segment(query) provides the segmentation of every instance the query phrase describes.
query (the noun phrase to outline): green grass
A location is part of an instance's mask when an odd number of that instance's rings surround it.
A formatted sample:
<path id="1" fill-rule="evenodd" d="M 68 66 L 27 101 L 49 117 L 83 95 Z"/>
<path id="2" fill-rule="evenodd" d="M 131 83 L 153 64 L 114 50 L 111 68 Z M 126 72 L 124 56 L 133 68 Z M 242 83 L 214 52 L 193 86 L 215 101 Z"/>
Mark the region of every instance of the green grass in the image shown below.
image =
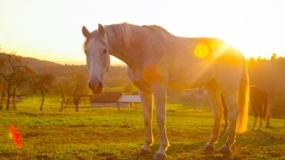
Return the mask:
<path id="1" fill-rule="evenodd" d="M 31 110 L 27 111 L 0 111 L 0 159 L 41 159 L 45 160 L 49 159 L 64 160 L 87 160 L 91 159 L 100 160 L 148 160 L 152 158 L 159 146 L 159 141 L 158 130 L 154 117 L 153 126 L 155 142 L 150 155 L 142 156 L 136 155 L 144 141 L 144 128 L 141 108 L 122 108 L 119 110 L 116 108 L 103 108 L 81 109 L 77 113 L 73 110 L 63 110 L 66 112 L 44 112 L 37 115 L 35 111 Z M 204 154 L 203 147 L 209 139 L 212 127 L 213 119 L 212 115 L 208 108 L 193 112 L 193 108 L 188 108 L 179 104 L 169 104 L 167 108 L 167 130 L 170 146 L 167 152 L 167 160 L 202 159 L 269 159 L 285 159 L 285 120 L 281 119 L 270 119 L 271 128 L 262 128 L 262 131 L 252 131 L 250 130 L 245 133 L 237 135 L 236 142 L 233 147 L 233 153 L 229 155 L 224 155 L 218 152 L 219 147 L 226 141 L 222 137 L 216 145 L 215 151 L 211 154 Z M 9 127 L 10 123 L 14 125 L 20 133 L 22 142 L 22 147 L 18 148 L 9 136 Z M 249 129 L 252 123 L 252 116 L 249 119 Z"/>

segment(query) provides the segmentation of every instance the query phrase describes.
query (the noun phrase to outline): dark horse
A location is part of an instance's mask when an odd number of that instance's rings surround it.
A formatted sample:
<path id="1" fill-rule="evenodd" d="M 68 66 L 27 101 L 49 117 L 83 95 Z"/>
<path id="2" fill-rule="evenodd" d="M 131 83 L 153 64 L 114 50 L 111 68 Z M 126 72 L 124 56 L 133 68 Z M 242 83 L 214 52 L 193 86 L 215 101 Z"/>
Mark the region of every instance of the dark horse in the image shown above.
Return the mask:
<path id="1" fill-rule="evenodd" d="M 250 105 L 254 114 L 255 119 L 253 125 L 251 129 L 254 130 L 258 117 L 260 118 L 260 123 L 258 129 L 260 130 L 262 126 L 262 121 L 266 121 L 268 113 L 268 97 L 267 92 L 266 90 L 255 86 L 251 86 L 250 89 Z M 224 130 L 226 130 L 228 126 L 228 112 L 223 96 L 221 96 L 222 98 L 222 103 L 224 110 L 224 117 L 225 123 Z"/>

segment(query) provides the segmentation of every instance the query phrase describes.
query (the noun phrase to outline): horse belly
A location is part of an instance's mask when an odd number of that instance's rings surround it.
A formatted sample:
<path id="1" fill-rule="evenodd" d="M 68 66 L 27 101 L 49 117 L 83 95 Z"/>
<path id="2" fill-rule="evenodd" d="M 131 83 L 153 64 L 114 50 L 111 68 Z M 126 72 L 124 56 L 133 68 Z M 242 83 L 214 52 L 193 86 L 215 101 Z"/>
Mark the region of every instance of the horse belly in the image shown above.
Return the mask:
<path id="1" fill-rule="evenodd" d="M 168 87 L 172 89 L 188 89 L 195 88 L 203 86 L 211 81 L 214 77 L 213 71 L 210 69 L 209 69 L 202 71 L 187 70 L 185 69 L 184 71 L 180 71 L 180 76 L 176 75 L 176 78 L 170 78 L 169 84 Z"/>

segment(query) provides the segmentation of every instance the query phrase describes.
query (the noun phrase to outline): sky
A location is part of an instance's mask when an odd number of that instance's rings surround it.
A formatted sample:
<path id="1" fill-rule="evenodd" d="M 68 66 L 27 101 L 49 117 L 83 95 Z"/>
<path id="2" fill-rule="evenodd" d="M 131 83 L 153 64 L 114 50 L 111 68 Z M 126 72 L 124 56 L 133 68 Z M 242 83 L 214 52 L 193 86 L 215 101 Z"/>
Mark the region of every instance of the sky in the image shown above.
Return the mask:
<path id="1" fill-rule="evenodd" d="M 127 22 L 128 23 L 139 25 L 151 25 L 153 24 L 161 26 L 174 35 L 186 37 L 216 37 L 222 39 L 242 52 L 246 58 L 262 56 L 264 58 L 270 58 L 273 53 L 277 53 L 277 57 L 285 57 L 285 0 L 194 0 L 132 0 L 25 0 L 0 0 L 0 47 L 2 51 L 11 52 L 16 52 L 17 55 L 66 64 L 85 64 L 85 56 L 82 49 L 84 38 L 80 30 L 84 24 L 90 31 L 96 30 L 99 23 L 105 25 Z M 124 64 L 120 61 L 112 57 L 111 64 Z"/>

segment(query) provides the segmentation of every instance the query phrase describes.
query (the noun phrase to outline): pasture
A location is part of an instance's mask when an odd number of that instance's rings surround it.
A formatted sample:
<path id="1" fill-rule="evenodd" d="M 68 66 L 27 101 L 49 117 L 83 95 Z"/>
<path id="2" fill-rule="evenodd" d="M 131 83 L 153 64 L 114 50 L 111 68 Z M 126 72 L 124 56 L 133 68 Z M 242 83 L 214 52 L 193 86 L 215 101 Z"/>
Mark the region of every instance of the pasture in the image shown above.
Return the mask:
<path id="1" fill-rule="evenodd" d="M 152 158 L 159 146 L 158 128 L 154 117 L 153 125 L 155 142 L 151 148 L 152 150 L 151 154 L 144 156 L 138 156 L 137 153 L 144 141 L 144 136 L 143 115 L 140 107 L 136 108 L 122 108 L 119 110 L 116 108 L 92 108 L 80 109 L 78 113 L 71 109 L 67 108 L 60 112 L 55 111 L 51 112 L 45 111 L 38 114 L 33 109 L 29 110 L 20 110 L 20 106 L 17 111 L 0 111 L 0 159 L 7 160 L 13 159 L 66 160 L 148 160 Z M 248 125 L 248 131 L 242 134 L 237 134 L 236 142 L 233 147 L 233 152 L 229 155 L 224 155 L 218 152 L 219 147 L 225 142 L 222 132 L 223 126 L 221 126 L 221 137 L 213 153 L 209 154 L 205 154 L 203 150 L 205 143 L 209 140 L 212 129 L 213 119 L 211 111 L 209 107 L 205 107 L 197 112 L 194 112 L 192 107 L 186 107 L 180 104 L 168 104 L 167 109 L 167 127 L 168 137 L 171 145 L 167 152 L 167 160 L 204 159 L 267 159 L 281 159 L 285 160 L 285 119 L 270 119 L 270 123 L 272 127 L 268 128 L 263 127 L 261 131 L 251 131 Z M 9 127 L 10 123 L 14 125 L 20 134 L 22 144 L 21 148 L 17 147 L 9 135 Z M 253 123 L 253 118 L 250 114 L 249 121 L 249 125 Z"/>

